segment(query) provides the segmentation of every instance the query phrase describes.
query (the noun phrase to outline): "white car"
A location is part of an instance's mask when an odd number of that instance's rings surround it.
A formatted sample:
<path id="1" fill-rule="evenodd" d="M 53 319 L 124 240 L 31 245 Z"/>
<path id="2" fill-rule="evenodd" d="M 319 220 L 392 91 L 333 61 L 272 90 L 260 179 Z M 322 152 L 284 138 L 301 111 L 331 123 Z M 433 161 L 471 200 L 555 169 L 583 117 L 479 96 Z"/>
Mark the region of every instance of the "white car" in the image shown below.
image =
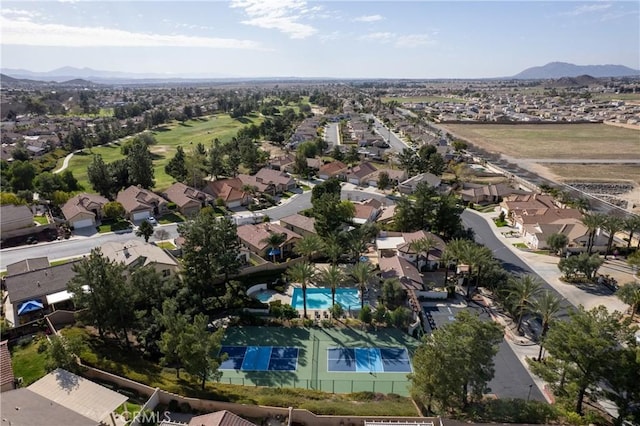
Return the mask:
<path id="1" fill-rule="evenodd" d="M 157 221 L 155 218 L 156 217 L 151 216 L 146 219 L 149 223 L 153 225 L 157 225 L 158 222 Z"/>

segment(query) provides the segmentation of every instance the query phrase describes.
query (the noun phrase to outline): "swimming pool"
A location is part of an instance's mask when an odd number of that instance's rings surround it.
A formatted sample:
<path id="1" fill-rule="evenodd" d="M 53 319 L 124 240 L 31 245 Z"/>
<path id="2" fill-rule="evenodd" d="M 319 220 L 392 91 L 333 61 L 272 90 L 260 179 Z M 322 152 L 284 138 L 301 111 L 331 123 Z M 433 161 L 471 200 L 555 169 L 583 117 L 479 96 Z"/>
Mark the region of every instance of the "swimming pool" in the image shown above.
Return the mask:
<path id="1" fill-rule="evenodd" d="M 276 292 L 272 290 L 262 290 L 258 292 L 251 295 L 251 297 L 253 297 L 264 303 L 268 303 Z"/>
<path id="2" fill-rule="evenodd" d="M 330 288 L 307 288 L 306 293 L 306 304 L 308 310 L 327 310 L 331 308 L 332 304 L 332 296 Z M 359 310 L 361 305 L 358 289 L 352 288 L 338 288 L 336 291 L 335 301 L 341 305 L 346 310 Z M 293 289 L 292 303 L 290 304 L 296 309 L 302 310 L 304 301 L 301 288 L 297 287 Z"/>

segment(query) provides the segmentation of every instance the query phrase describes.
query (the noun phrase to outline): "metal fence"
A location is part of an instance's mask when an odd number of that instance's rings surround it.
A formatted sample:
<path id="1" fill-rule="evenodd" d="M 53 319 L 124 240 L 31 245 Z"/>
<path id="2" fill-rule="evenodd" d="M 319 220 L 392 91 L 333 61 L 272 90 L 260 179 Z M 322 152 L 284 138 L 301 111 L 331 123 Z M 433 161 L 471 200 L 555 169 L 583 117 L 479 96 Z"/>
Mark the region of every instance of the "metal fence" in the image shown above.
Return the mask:
<path id="1" fill-rule="evenodd" d="M 369 374 L 370 380 L 352 380 L 330 379 L 290 379 L 290 380 L 279 378 L 266 379 L 252 378 L 223 378 L 219 383 L 232 384 L 246 386 L 287 388 L 301 388 L 333 393 L 375 392 L 388 394 L 391 393 L 407 396 L 409 394 L 408 385 L 408 380 L 380 380 L 376 379 L 376 373 Z"/>

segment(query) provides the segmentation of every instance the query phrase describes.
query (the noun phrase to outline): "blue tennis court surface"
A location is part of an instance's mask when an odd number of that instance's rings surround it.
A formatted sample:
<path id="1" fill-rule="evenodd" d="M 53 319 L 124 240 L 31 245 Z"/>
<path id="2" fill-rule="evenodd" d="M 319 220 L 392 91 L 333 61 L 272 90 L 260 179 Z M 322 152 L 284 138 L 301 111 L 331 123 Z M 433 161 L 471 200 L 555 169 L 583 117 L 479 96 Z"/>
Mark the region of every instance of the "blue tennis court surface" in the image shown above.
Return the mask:
<path id="1" fill-rule="evenodd" d="M 295 371 L 297 368 L 298 355 L 299 349 L 295 347 L 252 346 L 221 346 L 220 354 L 226 353 L 229 358 L 221 363 L 220 370 L 226 370 L 259 371 Z"/>
<path id="2" fill-rule="evenodd" d="M 365 372 L 369 373 L 374 372 L 406 372 L 408 373 L 412 371 L 408 353 L 406 348 L 339 348 L 333 347 L 327 349 L 327 353 L 328 365 L 327 370 L 330 372 Z"/>

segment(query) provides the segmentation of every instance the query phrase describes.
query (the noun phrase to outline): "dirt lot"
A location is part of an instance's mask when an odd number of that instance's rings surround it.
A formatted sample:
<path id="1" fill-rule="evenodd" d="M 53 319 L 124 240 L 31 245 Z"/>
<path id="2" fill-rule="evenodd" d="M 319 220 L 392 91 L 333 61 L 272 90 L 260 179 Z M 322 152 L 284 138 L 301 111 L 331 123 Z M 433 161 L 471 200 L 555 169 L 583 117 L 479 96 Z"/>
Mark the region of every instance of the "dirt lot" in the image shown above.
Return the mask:
<path id="1" fill-rule="evenodd" d="M 515 158 L 544 159 L 554 158 L 563 159 L 640 159 L 640 132 L 633 130 L 600 124 L 516 125 L 462 125 L 458 124 L 440 126 L 454 135 L 471 141 L 475 145 L 486 150 L 507 155 Z"/>

